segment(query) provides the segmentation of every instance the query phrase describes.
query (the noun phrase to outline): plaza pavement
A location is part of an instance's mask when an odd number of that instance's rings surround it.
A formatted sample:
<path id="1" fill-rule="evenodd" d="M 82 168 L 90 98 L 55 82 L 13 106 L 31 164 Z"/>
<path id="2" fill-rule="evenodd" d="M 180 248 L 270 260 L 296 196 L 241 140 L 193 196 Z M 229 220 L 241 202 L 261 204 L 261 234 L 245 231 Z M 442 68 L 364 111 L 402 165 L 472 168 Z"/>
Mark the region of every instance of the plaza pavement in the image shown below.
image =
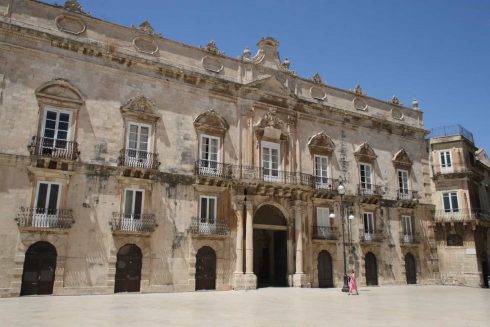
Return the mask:
<path id="1" fill-rule="evenodd" d="M 224 291 L 177 293 L 93 295 L 85 296 L 43 296 L 0 299 L 0 326 L 183 326 L 242 326 L 424 326 L 490 326 L 490 289 L 484 289 L 446 286 L 384 286 L 360 288 L 360 296 L 349 296 L 337 289 L 266 288 L 253 291 Z"/>

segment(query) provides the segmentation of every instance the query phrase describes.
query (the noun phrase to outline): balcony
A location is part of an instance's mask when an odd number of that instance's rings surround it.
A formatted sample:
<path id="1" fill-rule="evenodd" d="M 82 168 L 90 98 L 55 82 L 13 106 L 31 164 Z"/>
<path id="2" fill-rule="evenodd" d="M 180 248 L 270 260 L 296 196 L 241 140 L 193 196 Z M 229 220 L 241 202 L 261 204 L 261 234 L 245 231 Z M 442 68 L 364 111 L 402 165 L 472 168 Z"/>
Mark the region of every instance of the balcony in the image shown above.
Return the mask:
<path id="1" fill-rule="evenodd" d="M 434 220 L 438 223 L 455 223 L 457 222 L 461 223 L 474 222 L 485 220 L 486 221 L 490 221 L 490 211 L 482 209 L 460 209 L 457 211 L 448 212 L 445 210 L 436 210 L 434 216 Z"/>
<path id="2" fill-rule="evenodd" d="M 205 160 L 199 160 L 195 162 L 195 174 L 198 176 L 214 177 L 226 179 L 230 179 L 232 176 L 232 166 L 228 164 Z"/>
<path id="3" fill-rule="evenodd" d="M 419 197 L 418 195 L 418 191 L 402 189 L 398 189 L 397 192 L 397 197 L 398 205 L 402 207 L 412 207 L 416 205 L 418 201 Z"/>
<path id="4" fill-rule="evenodd" d="M 361 238 L 360 242 L 363 243 L 378 243 L 382 242 L 384 238 L 383 235 L 382 231 L 374 231 L 366 232 L 363 230 L 361 230 L 360 235 Z"/>
<path id="5" fill-rule="evenodd" d="M 71 209 L 57 209 L 43 208 L 21 207 L 16 219 L 18 227 L 22 229 L 43 230 L 59 229 L 64 230 L 71 228 L 74 221 Z"/>
<path id="6" fill-rule="evenodd" d="M 313 226 L 313 239 L 324 240 L 338 240 L 339 238 L 339 234 L 338 229 L 337 227 L 323 226 Z"/>
<path id="7" fill-rule="evenodd" d="M 123 149 L 120 151 L 120 155 L 118 159 L 118 164 L 125 167 L 136 168 L 144 170 L 148 169 L 153 170 L 158 170 L 160 163 L 158 160 L 158 154 L 149 152 L 130 149 Z"/>
<path id="8" fill-rule="evenodd" d="M 79 155 L 78 146 L 77 142 L 56 139 L 33 136 L 31 142 L 28 146 L 29 151 L 31 156 L 36 156 L 52 158 L 57 159 L 72 160 L 76 160 Z"/>
<path id="9" fill-rule="evenodd" d="M 202 236 L 226 236 L 229 232 L 228 226 L 225 222 L 221 221 L 216 221 L 212 223 L 208 222 L 204 219 L 200 219 L 194 218 L 192 221 L 190 228 L 190 232 L 195 235 Z"/>
<path id="10" fill-rule="evenodd" d="M 400 244 L 403 245 L 415 245 L 420 243 L 418 238 L 416 235 L 410 234 L 405 234 L 407 235 L 402 235 L 400 239 Z"/>
<path id="11" fill-rule="evenodd" d="M 364 183 L 362 184 L 358 184 L 358 194 L 361 198 L 360 200 L 364 203 L 375 204 L 380 200 L 383 194 L 382 190 L 382 186 L 373 184 Z"/>
<path id="12" fill-rule="evenodd" d="M 157 226 L 155 219 L 155 214 L 126 214 L 118 212 L 114 212 L 112 218 L 110 222 L 111 228 L 113 233 L 120 234 L 148 234 L 153 232 Z"/>

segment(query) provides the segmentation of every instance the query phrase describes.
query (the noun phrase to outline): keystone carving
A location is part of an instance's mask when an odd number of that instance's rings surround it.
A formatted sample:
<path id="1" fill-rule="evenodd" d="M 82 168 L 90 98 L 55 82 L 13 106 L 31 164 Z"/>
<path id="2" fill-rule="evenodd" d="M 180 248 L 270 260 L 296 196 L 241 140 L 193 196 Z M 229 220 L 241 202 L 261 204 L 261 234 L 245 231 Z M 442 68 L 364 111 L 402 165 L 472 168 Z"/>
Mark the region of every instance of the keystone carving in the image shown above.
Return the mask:
<path id="1" fill-rule="evenodd" d="M 276 110 L 271 108 L 264 116 L 255 126 L 255 131 L 258 136 L 264 136 L 275 139 L 279 139 L 284 140 L 288 138 L 288 133 L 285 122 L 278 118 L 276 114 Z"/>

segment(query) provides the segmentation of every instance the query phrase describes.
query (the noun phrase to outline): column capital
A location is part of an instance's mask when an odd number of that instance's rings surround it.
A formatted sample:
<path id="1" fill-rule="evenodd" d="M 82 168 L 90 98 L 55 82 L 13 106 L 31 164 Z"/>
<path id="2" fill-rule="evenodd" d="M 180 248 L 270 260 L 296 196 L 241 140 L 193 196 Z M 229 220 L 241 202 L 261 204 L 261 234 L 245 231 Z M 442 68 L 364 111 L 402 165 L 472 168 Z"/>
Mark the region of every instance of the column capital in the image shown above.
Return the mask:
<path id="1" fill-rule="evenodd" d="M 245 204 L 245 196 L 243 195 L 236 195 L 234 198 L 233 206 L 235 211 L 240 210 L 242 210 Z"/>
<path id="2" fill-rule="evenodd" d="M 253 210 L 254 207 L 253 202 L 254 201 L 247 200 L 245 201 L 243 202 L 245 202 L 245 206 L 247 210 Z"/>

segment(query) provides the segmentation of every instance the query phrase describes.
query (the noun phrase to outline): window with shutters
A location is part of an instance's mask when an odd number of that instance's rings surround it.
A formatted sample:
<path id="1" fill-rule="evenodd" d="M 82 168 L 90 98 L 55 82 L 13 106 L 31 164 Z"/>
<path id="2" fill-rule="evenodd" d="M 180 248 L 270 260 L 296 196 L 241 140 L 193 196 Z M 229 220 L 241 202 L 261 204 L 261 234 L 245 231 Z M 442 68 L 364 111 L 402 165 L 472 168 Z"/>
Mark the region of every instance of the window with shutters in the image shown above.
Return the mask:
<path id="1" fill-rule="evenodd" d="M 200 138 L 200 152 L 199 154 L 200 158 L 199 165 L 200 174 L 208 175 L 213 176 L 218 176 L 220 172 L 220 138 L 218 137 L 203 134 Z"/>
<path id="2" fill-rule="evenodd" d="M 449 173 L 453 172 L 453 165 L 451 151 L 447 150 L 444 150 L 439 152 L 440 161 L 441 173 Z"/>
<path id="3" fill-rule="evenodd" d="M 134 167 L 149 168 L 151 165 L 151 155 L 150 151 L 151 147 L 151 126 L 146 124 L 131 122 L 129 121 L 127 131 L 126 149 L 125 158 L 125 163 L 127 166 Z"/>
<path id="4" fill-rule="evenodd" d="M 402 169 L 398 170 L 398 195 L 400 199 L 410 199 L 409 184 L 409 174 L 407 170 L 400 170 Z"/>
<path id="5" fill-rule="evenodd" d="M 373 240 L 375 232 L 374 218 L 373 213 L 369 212 L 365 212 L 364 214 L 363 212 L 364 233 L 364 239 L 368 241 Z"/>
<path id="6" fill-rule="evenodd" d="M 136 189 L 126 188 L 124 194 L 124 219 L 139 220 L 143 214 L 144 198 L 144 190 L 140 189 Z"/>
<path id="7" fill-rule="evenodd" d="M 369 164 L 365 163 L 361 163 L 359 164 L 360 174 L 360 187 L 362 194 L 373 194 L 373 190 L 374 188 L 372 184 L 372 166 Z"/>
<path id="8" fill-rule="evenodd" d="M 412 217 L 408 215 L 402 215 L 401 218 L 402 227 L 403 235 L 403 241 L 406 243 L 412 243 L 413 241 L 413 230 Z"/>
<path id="9" fill-rule="evenodd" d="M 442 194 L 444 211 L 446 214 L 451 213 L 456 213 L 460 211 L 458 200 L 457 192 L 455 191 L 453 192 L 445 192 Z"/>
<path id="10" fill-rule="evenodd" d="M 200 199 L 200 224 L 213 225 L 217 224 L 216 223 L 217 197 L 205 196 L 201 196 Z"/>
<path id="11" fill-rule="evenodd" d="M 315 155 L 314 158 L 314 162 L 315 166 L 314 168 L 316 188 L 319 189 L 332 189 L 332 183 L 330 179 L 329 181 L 329 174 L 328 157 L 326 156 Z"/>
<path id="12" fill-rule="evenodd" d="M 280 182 L 280 145 L 277 143 L 263 141 L 261 142 L 262 162 L 262 168 L 263 178 L 265 181 L 276 182 Z"/>

